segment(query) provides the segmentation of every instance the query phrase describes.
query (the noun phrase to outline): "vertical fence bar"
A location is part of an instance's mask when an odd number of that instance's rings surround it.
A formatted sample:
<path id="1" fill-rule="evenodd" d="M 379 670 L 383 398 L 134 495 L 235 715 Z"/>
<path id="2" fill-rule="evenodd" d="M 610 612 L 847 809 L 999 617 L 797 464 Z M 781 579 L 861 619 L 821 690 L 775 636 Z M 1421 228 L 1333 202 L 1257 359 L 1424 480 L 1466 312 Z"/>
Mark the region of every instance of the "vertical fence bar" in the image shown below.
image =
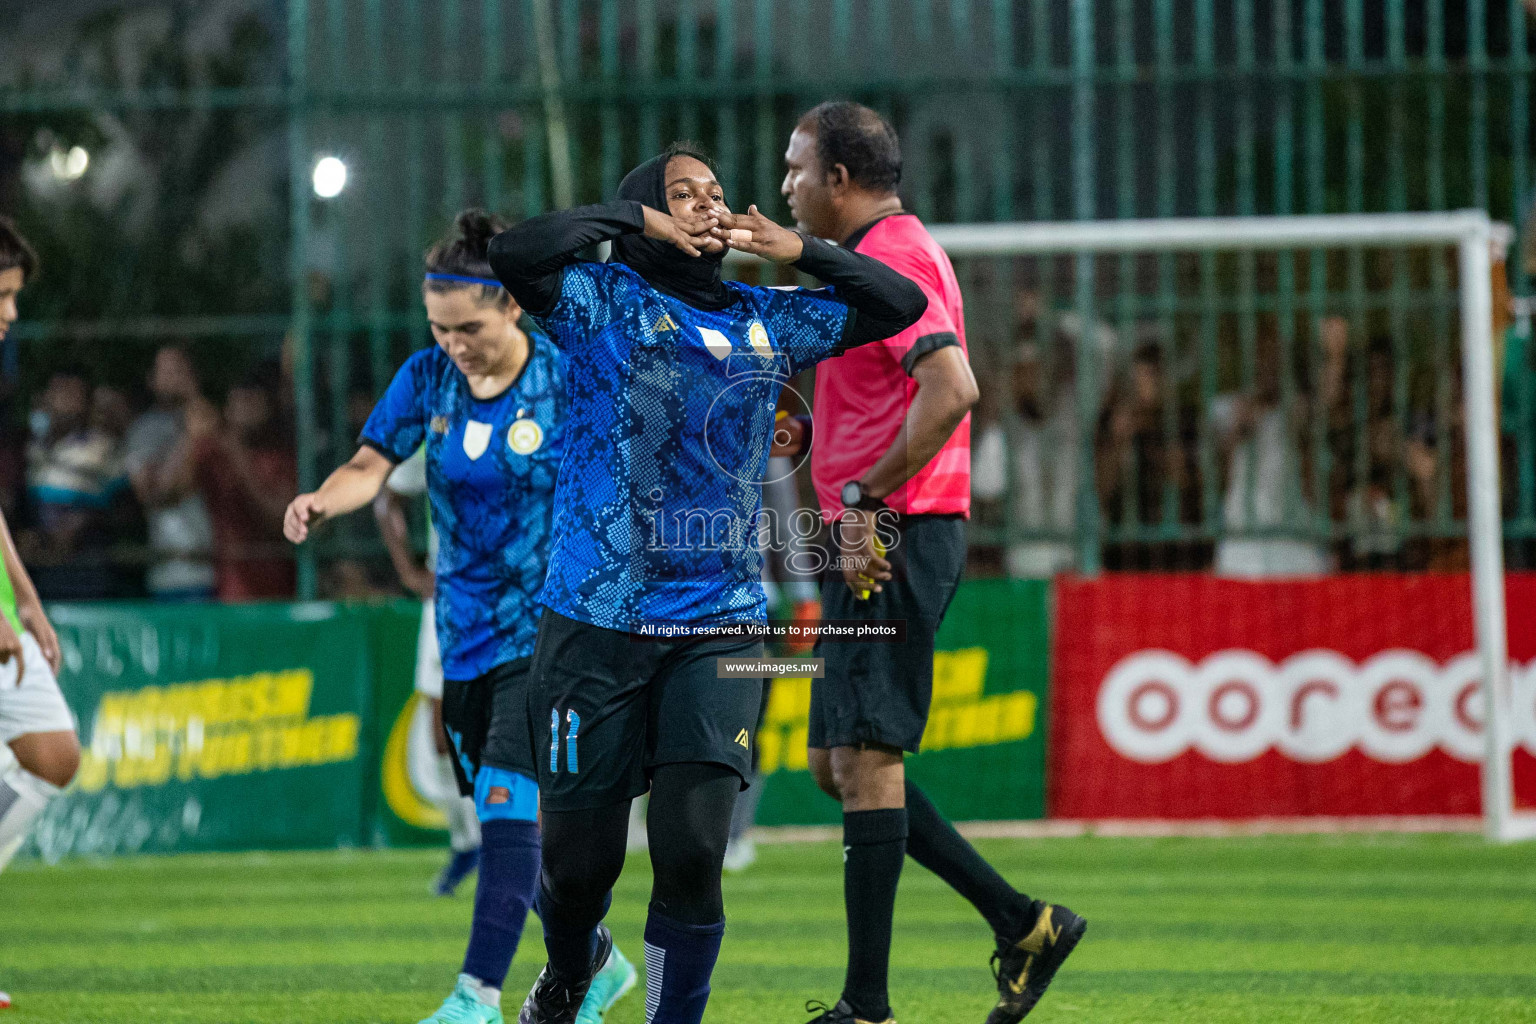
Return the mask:
<path id="1" fill-rule="evenodd" d="M 979 208 L 977 192 L 974 128 L 972 124 L 960 123 L 955 132 L 952 159 L 956 201 L 956 220 L 969 222 L 977 219 Z M 946 50 L 953 54 L 971 54 L 975 52 L 971 37 L 970 0 L 950 0 L 950 39 Z M 965 102 L 969 97 L 962 97 L 960 101 Z"/>
<path id="2" fill-rule="evenodd" d="M 465 140 L 464 116 L 460 107 L 455 104 L 444 114 L 443 133 L 444 147 L 442 205 L 438 215 L 443 220 L 453 217 L 465 204 L 464 158 Z M 440 83 L 453 90 L 464 84 L 464 48 L 461 0 L 437 0 L 437 15 L 441 25 L 442 39 L 439 48 L 441 63 L 438 69 Z"/>
<path id="3" fill-rule="evenodd" d="M 1425 143 L 1427 152 L 1426 190 L 1428 207 L 1433 210 L 1445 210 L 1447 201 L 1444 161 L 1446 109 L 1446 53 L 1444 0 L 1425 0 L 1425 65 L 1428 76 L 1428 113 Z M 1434 416 L 1437 427 L 1435 520 L 1437 528 L 1446 529 L 1452 525 L 1454 517 L 1449 426 L 1453 412 L 1453 398 L 1448 374 L 1435 374 Z M 1448 304 L 1451 292 L 1449 268 L 1444 251 L 1435 251 L 1431 258 L 1432 324 L 1434 335 L 1434 364 L 1441 367 L 1449 365 L 1452 349 Z"/>
<path id="4" fill-rule="evenodd" d="M 1306 99 L 1306 208 L 1310 214 L 1326 213 L 1327 193 L 1327 147 L 1324 116 L 1323 80 L 1327 71 L 1324 44 L 1324 0 L 1307 0 L 1305 15 L 1304 57 L 1307 76 Z M 1326 415 L 1313 415 L 1311 426 L 1314 507 L 1313 518 L 1314 535 L 1321 539 L 1330 534 L 1330 513 L 1327 497 L 1332 470 Z M 1318 368 L 1322 363 L 1319 323 L 1322 317 L 1332 311 L 1327 308 L 1327 253 L 1321 249 L 1311 249 L 1308 255 L 1308 294 L 1307 311 L 1311 321 L 1312 353 L 1311 365 Z M 1313 395 L 1320 394 L 1321 381 L 1314 372 Z"/>
<path id="5" fill-rule="evenodd" d="M 1135 90 L 1136 50 L 1134 32 L 1134 0 L 1116 0 L 1114 11 L 1116 125 L 1115 129 L 1116 189 L 1116 216 L 1122 219 L 1133 219 L 1137 214 Z M 1115 303 L 1117 332 L 1123 358 L 1135 346 L 1134 336 L 1137 293 L 1137 265 L 1140 254 L 1122 253 L 1118 259 Z M 1142 474 L 1152 468 L 1141 466 L 1139 446 L 1131 443 L 1129 480 L 1122 482 L 1122 504 L 1118 533 L 1133 544 L 1141 539 L 1138 532 L 1144 525 L 1140 504 Z M 1148 522 L 1157 521 L 1155 514 Z"/>
<path id="6" fill-rule="evenodd" d="M 643 96 L 640 107 L 639 142 L 640 157 L 643 161 L 657 154 L 661 149 L 658 105 L 653 93 L 656 77 L 656 65 L 658 42 L 656 0 L 639 0 L 637 7 L 637 71 Z"/>
<path id="7" fill-rule="evenodd" d="M 1294 44 L 1291 0 L 1281 0 L 1272 9 L 1272 33 L 1275 85 L 1274 89 L 1273 210 L 1278 217 L 1293 213 L 1294 110 L 1293 103 Z M 1293 249 L 1275 252 L 1277 305 L 1276 324 L 1280 356 L 1281 415 L 1286 424 L 1294 422 L 1297 386 L 1295 357 L 1297 334 L 1295 301 L 1297 252 Z"/>
<path id="8" fill-rule="evenodd" d="M 1370 408 L 1369 365 L 1364 268 L 1364 254 L 1359 246 L 1351 246 L 1347 253 L 1347 284 L 1350 315 L 1350 334 L 1356 356 L 1353 378 L 1353 489 L 1360 502 L 1358 512 L 1364 513 L 1369 491 L 1371 463 L 1369 426 L 1375 410 Z M 1358 77 L 1364 62 L 1364 42 L 1362 0 L 1345 0 L 1345 49 L 1347 66 L 1354 77 L 1346 94 L 1347 111 L 1345 156 L 1346 208 L 1349 213 L 1362 212 L 1364 205 L 1364 136 L 1362 84 Z"/>
<path id="9" fill-rule="evenodd" d="M 1177 213 L 1178 161 L 1177 111 L 1172 82 L 1175 69 L 1173 0 L 1156 0 L 1154 11 L 1154 56 L 1157 86 L 1156 90 L 1157 118 L 1156 146 L 1157 216 L 1173 218 Z M 1176 344 L 1176 256 L 1163 251 L 1157 255 L 1158 325 L 1163 367 L 1170 388 L 1163 428 L 1172 440 L 1179 430 L 1178 411 L 1181 383 Z M 1171 473 L 1162 498 L 1162 523 L 1178 523 L 1181 517 L 1180 496 Z"/>
<path id="10" fill-rule="evenodd" d="M 369 360 L 371 393 L 375 396 L 381 396 L 392 374 L 388 322 L 388 280 L 391 264 L 392 234 L 382 231 L 375 244 L 368 246 Z M 381 187 L 386 179 L 386 168 L 392 166 L 387 157 L 383 114 L 374 110 L 367 117 L 368 161 L 367 175 Z M 364 40 L 369 53 L 380 54 L 384 52 L 382 0 L 367 0 L 364 10 Z M 376 95 L 383 87 L 384 60 L 369 60 L 368 87 Z M 372 223 L 384 223 L 384 217 L 377 216 L 384 187 L 370 189 L 370 206 Z"/>
<path id="11" fill-rule="evenodd" d="M 779 153 L 773 104 L 774 0 L 755 0 L 752 36 L 755 123 L 753 191 L 764 209 L 782 210 L 775 179 Z"/>
<path id="12" fill-rule="evenodd" d="M 407 180 L 406 213 L 401 220 L 405 235 L 401 249 L 405 264 L 405 279 L 409 280 L 417 276 L 423 236 L 423 224 L 426 201 L 423 161 L 425 127 L 422 113 L 417 106 L 407 114 L 405 159 Z M 424 29 L 420 0 L 403 0 L 404 37 L 406 41 L 406 84 L 408 93 L 419 94 L 423 88 L 424 50 Z M 411 306 L 411 349 L 423 340 L 426 332 L 425 315 L 418 302 Z"/>
<path id="13" fill-rule="evenodd" d="M 1235 45 L 1238 80 L 1234 118 L 1236 123 L 1235 165 L 1236 169 L 1236 213 L 1240 216 L 1252 216 L 1256 213 L 1255 142 L 1253 79 L 1256 69 L 1256 39 L 1253 0 L 1235 0 Z M 1255 294 L 1256 258 L 1251 249 L 1235 253 L 1237 280 L 1240 387 L 1244 394 L 1254 395 L 1258 376 L 1257 357 L 1257 330 Z M 1244 522 L 1251 528 L 1257 520 L 1257 464 L 1258 446 L 1256 442 L 1248 446 L 1248 479 L 1251 485 L 1245 497 Z M 1282 363 L 1277 369 L 1281 379 L 1288 375 L 1292 368 Z"/>
<path id="14" fill-rule="evenodd" d="M 1050 112 L 1052 104 L 1049 98 L 1054 95 L 1054 89 L 1043 87 L 1031 95 L 1034 114 L 1032 157 L 1032 187 L 1034 195 L 1033 212 L 1037 220 L 1047 221 L 1053 219 L 1054 211 L 1053 185 L 1054 179 L 1050 138 L 1054 127 Z M 1031 6 L 1032 20 L 1032 70 L 1038 77 L 1048 71 L 1052 64 L 1052 32 L 1051 17 L 1052 5 L 1048 3 L 1036 3 Z"/>
<path id="15" fill-rule="evenodd" d="M 621 163 L 622 147 L 618 110 L 614 101 L 621 93 L 619 85 L 619 14 L 617 0 L 602 0 L 599 17 L 599 55 L 604 97 L 600 106 L 601 164 L 598 201 L 606 201 L 615 195 L 622 175 Z"/>
<path id="16" fill-rule="evenodd" d="M 1218 490 L 1219 472 L 1215 459 L 1216 445 L 1211 422 L 1211 412 L 1217 389 L 1217 266 L 1213 253 L 1201 252 L 1198 259 L 1200 283 L 1200 357 L 1199 388 L 1201 417 L 1198 452 L 1202 485 L 1202 521 L 1208 530 L 1222 530 Z M 1198 92 L 1196 138 L 1196 172 L 1197 210 L 1200 216 L 1214 216 L 1216 212 L 1216 167 L 1213 99 L 1215 60 L 1213 0 L 1195 0 L 1194 27 L 1194 50 Z"/>
<path id="17" fill-rule="evenodd" d="M 346 211 L 355 197 L 345 192 L 325 204 L 324 215 L 333 240 L 331 259 L 330 294 L 331 306 L 328 317 L 328 395 L 330 402 L 330 457 L 332 464 L 339 465 L 350 456 L 348 401 L 351 374 L 350 357 L 351 320 Z M 348 35 L 346 31 L 346 0 L 328 0 L 324 12 L 327 68 L 326 82 L 331 91 L 339 91 L 349 85 L 347 71 Z M 335 139 L 346 135 L 337 128 L 342 118 L 333 110 L 327 121 Z M 350 538 L 358 534 L 353 520 L 337 524 L 342 536 Z"/>
<path id="18" fill-rule="evenodd" d="M 1466 0 L 1467 36 L 1467 63 L 1470 76 L 1470 108 L 1467 129 L 1469 175 L 1472 189 L 1471 206 L 1480 209 L 1487 209 L 1489 205 L 1487 138 L 1488 128 L 1488 75 L 1489 69 L 1486 26 L 1487 19 L 1486 0 Z"/>
<path id="19" fill-rule="evenodd" d="M 682 89 L 682 99 L 680 103 L 679 134 L 682 138 L 693 140 L 697 138 L 699 127 L 697 94 L 694 89 L 698 57 L 698 46 L 697 42 L 698 24 L 695 0 L 678 0 L 675 29 L 676 35 L 676 65 L 674 74 Z"/>
<path id="20" fill-rule="evenodd" d="M 999 81 L 1002 99 L 1001 108 L 1004 112 L 1003 129 L 989 147 L 992 171 L 992 217 L 1001 222 L 1011 221 L 1014 216 L 1014 188 L 1017 159 L 1014 124 L 1014 95 L 1009 84 L 1015 72 L 1015 42 L 1011 3 L 1007 0 L 992 0 L 992 32 L 994 71 Z M 881 10 L 888 23 L 888 9 L 880 4 Z M 879 52 L 891 53 L 888 45 Z"/>
<path id="21" fill-rule="evenodd" d="M 932 53 L 936 50 L 934 21 L 931 0 L 912 0 L 913 26 L 917 52 Z M 913 184 L 913 197 L 917 214 L 926 221 L 938 217 L 937 193 L 937 176 L 929 170 L 924 172 L 921 182 Z M 931 135 L 920 144 L 931 144 Z"/>
<path id="22" fill-rule="evenodd" d="M 496 212 L 503 211 L 505 200 L 504 166 L 505 148 L 501 127 L 501 107 L 497 105 L 488 108 L 483 119 L 483 129 L 486 133 L 482 143 L 481 157 L 483 185 L 482 199 L 487 209 Z M 482 52 L 481 85 L 488 92 L 500 85 L 504 56 L 504 44 L 501 0 L 482 0 L 481 15 L 481 44 Z"/>
<path id="23" fill-rule="evenodd" d="M 1080 324 L 1077 384 L 1080 420 L 1078 518 L 1079 567 L 1084 574 L 1096 574 L 1100 568 L 1100 538 L 1099 505 L 1096 485 L 1094 433 L 1097 421 L 1100 386 L 1095 283 L 1096 253 L 1080 253 L 1076 259 L 1076 309 Z M 1094 3 L 1090 0 L 1072 0 L 1073 131 L 1072 129 L 1074 218 L 1088 221 L 1096 215 L 1096 196 Z"/>
<path id="24" fill-rule="evenodd" d="M 1507 16 L 1509 39 L 1509 111 L 1512 193 L 1510 200 L 1517 235 L 1508 257 L 1512 294 L 1522 297 L 1530 296 L 1531 284 L 1525 253 L 1530 240 L 1527 227 L 1530 208 L 1529 157 L 1529 81 L 1531 65 L 1527 43 L 1527 13 L 1522 0 L 1508 0 Z M 1532 360 L 1529 316 L 1521 318 L 1522 341 L 1514 381 L 1517 422 L 1514 426 L 1517 450 L 1518 531 L 1524 540 L 1530 537 L 1536 510 L 1536 439 L 1532 435 Z"/>
<path id="25" fill-rule="evenodd" d="M 1388 159 L 1387 207 L 1394 212 L 1406 211 L 1408 203 L 1407 191 L 1405 88 L 1407 51 L 1404 0 L 1386 0 L 1386 55 L 1391 74 L 1389 90 Z M 1408 307 L 1410 296 L 1407 255 L 1401 246 L 1391 251 L 1390 317 L 1394 367 L 1392 404 L 1397 435 L 1406 444 L 1409 434 L 1409 395 L 1414 351 L 1408 325 Z M 1406 523 L 1412 514 L 1409 481 L 1403 459 L 1395 459 L 1392 471 L 1393 506 L 1401 512 L 1401 520 Z"/>
<path id="26" fill-rule="evenodd" d="M 736 41 L 735 0 L 717 0 L 715 15 L 714 81 L 720 91 L 714 102 L 716 114 L 716 137 L 715 154 L 727 196 L 743 196 L 745 189 L 739 173 L 739 153 L 737 101 L 733 91 L 736 75 Z M 766 200 L 754 196 L 752 201 L 767 206 Z"/>
<path id="27" fill-rule="evenodd" d="M 300 492 L 312 491 L 317 484 L 315 403 L 311 341 L 311 317 L 307 273 L 310 203 L 308 188 L 308 73 L 307 64 L 308 0 L 288 0 L 287 21 L 287 132 L 289 175 L 291 337 L 293 349 L 297 460 Z M 300 546 L 297 557 L 298 596 L 302 600 L 313 600 L 317 592 L 316 566 L 313 543 Z"/>

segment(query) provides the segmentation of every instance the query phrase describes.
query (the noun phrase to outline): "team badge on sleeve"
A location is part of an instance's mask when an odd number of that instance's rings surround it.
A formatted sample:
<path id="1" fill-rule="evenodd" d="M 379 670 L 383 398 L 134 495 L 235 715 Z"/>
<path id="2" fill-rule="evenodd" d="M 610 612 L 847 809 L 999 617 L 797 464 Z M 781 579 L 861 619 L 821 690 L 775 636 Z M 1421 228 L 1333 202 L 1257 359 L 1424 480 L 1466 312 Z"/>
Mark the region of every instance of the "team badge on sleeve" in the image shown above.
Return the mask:
<path id="1" fill-rule="evenodd" d="M 530 455 L 539 448 L 543 440 L 543 430 L 534 419 L 519 418 L 510 427 L 508 433 L 508 446 L 519 455 Z"/>

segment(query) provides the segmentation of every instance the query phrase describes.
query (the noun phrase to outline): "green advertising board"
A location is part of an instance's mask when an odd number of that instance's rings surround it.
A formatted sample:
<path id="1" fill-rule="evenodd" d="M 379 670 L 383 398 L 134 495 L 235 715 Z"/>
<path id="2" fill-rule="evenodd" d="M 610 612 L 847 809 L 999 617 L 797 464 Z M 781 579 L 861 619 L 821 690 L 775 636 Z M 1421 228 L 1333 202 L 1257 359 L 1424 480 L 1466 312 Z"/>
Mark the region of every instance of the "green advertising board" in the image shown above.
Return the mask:
<path id="1" fill-rule="evenodd" d="M 369 617 L 371 631 L 370 652 L 374 668 L 374 716 L 377 747 L 370 760 L 375 772 L 368 788 L 374 804 L 368 810 L 373 843 L 388 846 L 446 844 L 446 819 L 441 809 L 417 789 L 408 762 L 411 729 L 425 698 L 415 692 L 415 669 L 422 604 L 404 600 L 371 607 Z"/>
<path id="2" fill-rule="evenodd" d="M 32 835 L 31 850 L 51 859 L 63 855 L 442 843 L 443 813 L 414 786 L 406 759 L 412 722 L 423 710 L 413 684 L 421 605 L 408 600 L 364 605 L 318 603 L 227 606 L 65 605 L 49 608 L 63 647 L 62 689 L 79 724 L 83 753 L 77 781 L 49 809 Z M 1047 583 L 988 579 L 962 584 L 938 636 L 932 711 L 922 753 L 908 760 L 909 770 L 945 812 L 958 820 L 1043 817 L 1047 672 Z M 805 766 L 810 679 L 776 680 L 758 744 L 766 783 L 757 821 L 763 825 L 835 823 L 839 806 L 816 789 Z"/>
<path id="3" fill-rule="evenodd" d="M 365 656 L 369 627 L 364 618 L 337 604 L 225 606 L 73 605 L 49 609 L 64 651 L 60 683 L 78 723 L 83 751 L 78 779 L 38 825 L 33 841 L 43 856 L 353 845 L 363 840 L 372 681 Z"/>
<path id="4" fill-rule="evenodd" d="M 1044 817 L 1046 715 L 1048 686 L 1047 580 L 977 580 L 961 584 L 937 637 L 932 708 L 920 754 L 907 759 L 907 771 L 947 815 L 957 820 L 1028 819 Z M 840 805 L 820 792 L 807 771 L 806 740 L 811 681 L 807 678 L 775 680 L 765 723 L 757 739 L 765 785 L 757 820 L 762 825 L 838 823 Z"/>

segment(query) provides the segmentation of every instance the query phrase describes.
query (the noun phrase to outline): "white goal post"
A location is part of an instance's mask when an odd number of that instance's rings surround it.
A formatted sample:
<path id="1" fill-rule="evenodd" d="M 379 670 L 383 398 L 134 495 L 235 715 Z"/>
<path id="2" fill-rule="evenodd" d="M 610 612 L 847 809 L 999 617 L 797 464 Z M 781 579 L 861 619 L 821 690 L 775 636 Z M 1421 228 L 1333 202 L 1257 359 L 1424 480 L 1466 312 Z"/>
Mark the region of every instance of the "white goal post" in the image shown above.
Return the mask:
<path id="1" fill-rule="evenodd" d="M 1442 213 L 936 225 L 930 231 L 953 257 L 1125 253 L 1299 250 L 1311 248 L 1431 245 L 1455 246 L 1459 255 L 1459 294 L 1468 466 L 1468 525 L 1476 640 L 1482 673 L 1486 743 L 1481 783 L 1486 834 L 1494 842 L 1536 838 L 1536 812 L 1515 810 L 1512 771 L 1511 685 L 1507 641 L 1497 425 L 1495 411 L 1491 246 L 1499 229 L 1482 210 Z"/>

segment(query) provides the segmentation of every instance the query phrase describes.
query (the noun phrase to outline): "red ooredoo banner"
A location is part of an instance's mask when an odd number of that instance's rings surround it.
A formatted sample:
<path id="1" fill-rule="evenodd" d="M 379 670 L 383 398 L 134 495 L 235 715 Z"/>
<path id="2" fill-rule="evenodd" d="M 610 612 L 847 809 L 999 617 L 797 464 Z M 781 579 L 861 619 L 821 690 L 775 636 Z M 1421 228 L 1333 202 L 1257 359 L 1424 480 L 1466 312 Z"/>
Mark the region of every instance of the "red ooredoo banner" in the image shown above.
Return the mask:
<path id="1" fill-rule="evenodd" d="M 1066 818 L 1238 818 L 1316 815 L 1457 815 L 1478 813 L 1483 704 L 1474 645 L 1469 581 L 1465 575 L 1359 575 L 1285 581 L 1238 581 L 1191 575 L 1107 575 L 1093 580 L 1065 578 L 1057 583 L 1052 652 L 1049 814 Z M 1522 805 L 1536 802 L 1536 574 L 1515 574 L 1508 581 L 1517 794 Z"/>

